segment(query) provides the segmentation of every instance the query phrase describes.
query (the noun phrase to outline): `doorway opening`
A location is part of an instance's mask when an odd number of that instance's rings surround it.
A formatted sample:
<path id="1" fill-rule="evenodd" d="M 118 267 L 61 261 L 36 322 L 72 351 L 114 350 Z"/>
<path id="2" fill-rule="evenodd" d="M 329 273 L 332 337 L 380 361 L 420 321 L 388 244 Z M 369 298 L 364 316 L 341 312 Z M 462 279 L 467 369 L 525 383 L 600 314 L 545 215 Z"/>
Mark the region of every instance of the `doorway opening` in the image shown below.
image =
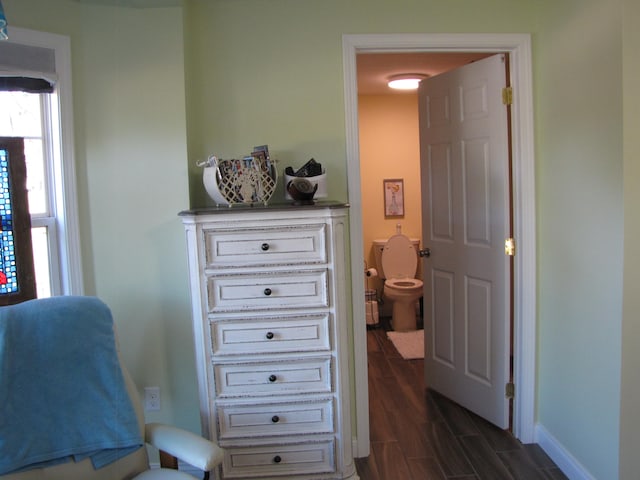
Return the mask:
<path id="1" fill-rule="evenodd" d="M 387 84 L 391 79 L 413 75 L 426 81 L 431 78 L 493 55 L 493 53 L 471 52 L 422 52 L 402 53 L 358 53 L 356 60 L 357 69 L 359 144 L 360 157 L 363 246 L 366 277 L 366 311 L 368 328 L 390 329 L 391 303 L 383 294 L 384 276 L 380 254 L 385 241 L 393 235 L 399 233 L 409 237 L 417 250 L 430 247 L 422 240 L 422 199 L 420 167 L 420 146 L 418 89 L 393 89 Z M 416 305 L 416 329 L 422 329 L 423 300 L 421 296 Z M 418 259 L 415 279 L 424 280 L 422 262 Z M 400 206 L 394 205 L 396 195 Z"/>
<path id="2" fill-rule="evenodd" d="M 349 200 L 352 207 L 350 217 L 353 310 L 356 423 L 357 435 L 354 445 L 355 456 L 366 456 L 369 452 L 369 424 L 364 279 L 362 259 L 366 257 L 363 246 L 361 179 L 358 126 L 358 99 L 356 57 L 358 53 L 375 53 L 420 52 L 445 53 L 462 52 L 509 53 L 511 61 L 511 82 L 514 88 L 514 100 L 512 120 L 514 161 L 513 183 L 515 215 L 514 230 L 518 248 L 514 268 L 514 381 L 517 391 L 514 403 L 513 434 L 524 443 L 533 442 L 535 359 L 535 230 L 532 102 L 530 36 L 523 34 L 462 34 L 384 35 L 344 35 L 343 40 Z"/>

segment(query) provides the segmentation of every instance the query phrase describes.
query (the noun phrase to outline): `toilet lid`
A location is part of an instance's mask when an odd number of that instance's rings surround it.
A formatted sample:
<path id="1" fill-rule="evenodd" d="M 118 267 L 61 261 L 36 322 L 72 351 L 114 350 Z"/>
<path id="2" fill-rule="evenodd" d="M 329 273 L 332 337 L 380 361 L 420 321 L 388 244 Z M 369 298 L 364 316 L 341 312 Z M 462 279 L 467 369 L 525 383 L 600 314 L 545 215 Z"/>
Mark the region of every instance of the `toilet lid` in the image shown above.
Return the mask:
<path id="1" fill-rule="evenodd" d="M 386 278 L 411 278 L 415 277 L 417 266 L 417 254 L 414 246 L 410 239 L 402 234 L 398 234 L 389 238 L 382 252 L 382 267 L 385 274 Z"/>

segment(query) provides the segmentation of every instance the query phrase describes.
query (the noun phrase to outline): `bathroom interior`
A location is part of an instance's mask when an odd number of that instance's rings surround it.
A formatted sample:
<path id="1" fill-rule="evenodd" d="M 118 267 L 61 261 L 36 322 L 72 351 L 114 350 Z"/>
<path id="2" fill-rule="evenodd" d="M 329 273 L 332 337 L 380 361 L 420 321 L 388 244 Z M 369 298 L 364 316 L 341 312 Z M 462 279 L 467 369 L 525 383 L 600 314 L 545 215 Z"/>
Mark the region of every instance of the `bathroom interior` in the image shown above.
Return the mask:
<path id="1" fill-rule="evenodd" d="M 417 254 L 417 249 L 429 247 L 423 243 L 422 222 L 423 205 L 420 172 L 420 144 L 417 91 L 393 91 L 387 85 L 388 76 L 409 72 L 432 76 L 448 71 L 489 55 L 477 53 L 379 53 L 359 54 L 356 59 L 358 88 L 358 126 L 359 134 L 362 222 L 365 281 L 365 311 L 367 315 L 367 353 L 369 362 L 377 363 L 378 354 L 375 348 L 381 335 L 390 337 L 395 334 L 392 320 L 394 303 L 385 293 L 381 255 L 387 239 L 400 232 L 407 237 L 415 253 L 415 278 L 422 281 L 424 261 Z M 402 329 L 413 329 L 412 354 L 407 361 L 414 363 L 410 368 L 419 368 L 424 354 L 424 313 L 430 308 L 422 302 L 422 292 L 418 292 L 412 306 L 405 307 Z M 385 186 L 389 180 L 402 180 L 402 215 L 390 216 L 385 214 Z M 384 420 L 374 414 L 370 418 L 372 433 L 384 427 Z M 369 395 L 377 396 L 376 387 L 371 383 L 377 374 L 369 372 Z M 394 375 L 397 384 L 408 387 L 409 379 L 401 375 Z M 413 318 L 407 319 L 411 314 L 406 310 L 413 310 Z"/>
<path id="2" fill-rule="evenodd" d="M 404 320 L 393 322 L 396 311 L 393 290 L 385 287 L 385 273 L 382 266 L 386 240 L 400 233 L 409 239 L 415 255 L 415 279 L 422 281 L 423 261 L 418 255 L 418 249 L 427 247 L 422 240 L 422 210 L 424 203 L 421 190 L 418 97 L 417 91 L 393 90 L 386 85 L 389 77 L 406 73 L 418 73 L 428 78 L 489 55 L 477 53 L 366 53 L 357 55 L 359 142 L 360 156 L 362 220 L 365 279 L 367 329 L 402 330 L 422 330 L 429 303 L 428 298 L 424 298 L 417 281 L 409 288 L 414 291 L 410 298 L 410 307 L 404 306 Z M 385 196 L 383 184 L 390 180 L 402 180 L 402 196 L 403 210 L 401 215 L 385 215 Z M 414 319 L 407 319 L 409 309 L 414 313 Z M 413 268 L 412 261 L 408 260 L 409 271 Z M 398 257 L 394 254 L 394 264 Z"/>

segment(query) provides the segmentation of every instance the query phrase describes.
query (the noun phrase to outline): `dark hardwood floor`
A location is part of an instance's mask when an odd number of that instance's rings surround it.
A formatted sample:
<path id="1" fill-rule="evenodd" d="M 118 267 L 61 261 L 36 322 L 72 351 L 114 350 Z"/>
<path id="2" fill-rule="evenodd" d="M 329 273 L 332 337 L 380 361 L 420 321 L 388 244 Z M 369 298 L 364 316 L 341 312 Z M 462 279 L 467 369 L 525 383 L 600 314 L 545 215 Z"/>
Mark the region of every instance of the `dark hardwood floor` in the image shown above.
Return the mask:
<path id="1" fill-rule="evenodd" d="M 523 445 L 509 433 L 501 430 L 486 421 L 435 392 L 425 389 L 423 374 L 423 360 L 403 360 L 388 339 L 384 328 L 368 329 L 368 351 L 371 453 L 369 457 L 356 459 L 356 465 L 361 480 L 554 480 L 567 478 L 537 444 Z"/>

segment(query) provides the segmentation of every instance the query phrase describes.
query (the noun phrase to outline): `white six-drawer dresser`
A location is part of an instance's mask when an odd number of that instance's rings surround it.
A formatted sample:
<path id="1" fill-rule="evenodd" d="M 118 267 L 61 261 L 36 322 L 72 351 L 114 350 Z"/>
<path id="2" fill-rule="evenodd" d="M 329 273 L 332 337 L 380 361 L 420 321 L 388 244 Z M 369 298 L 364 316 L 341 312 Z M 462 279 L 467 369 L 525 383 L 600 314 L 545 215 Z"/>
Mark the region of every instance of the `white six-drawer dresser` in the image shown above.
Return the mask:
<path id="1" fill-rule="evenodd" d="M 205 435 L 219 443 L 225 450 L 225 459 L 216 474 L 221 479 L 301 479 L 310 480 L 357 479 L 352 452 L 349 373 L 349 330 L 345 292 L 347 288 L 345 248 L 348 209 L 346 204 L 329 202 L 315 205 L 245 206 L 221 207 L 180 212 L 186 232 L 192 301 L 192 310 L 202 426 Z"/>

